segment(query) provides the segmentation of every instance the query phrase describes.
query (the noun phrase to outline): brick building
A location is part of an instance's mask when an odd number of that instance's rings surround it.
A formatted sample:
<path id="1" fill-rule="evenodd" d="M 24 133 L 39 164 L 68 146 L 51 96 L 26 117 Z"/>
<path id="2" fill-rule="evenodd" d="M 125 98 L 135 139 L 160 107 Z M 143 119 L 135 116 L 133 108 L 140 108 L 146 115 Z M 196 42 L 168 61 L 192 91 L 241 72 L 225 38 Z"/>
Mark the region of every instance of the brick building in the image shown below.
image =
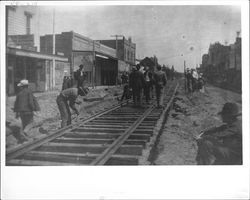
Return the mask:
<path id="1" fill-rule="evenodd" d="M 30 84 L 30 88 L 34 91 L 38 91 L 40 92 L 50 90 L 56 87 L 61 87 L 62 81 L 64 75 L 64 71 L 69 67 L 68 59 L 62 56 L 57 56 L 50 54 L 42 53 L 38 52 L 39 46 L 39 35 L 35 28 L 38 21 L 36 15 L 37 11 L 35 6 L 7 6 L 6 9 L 6 23 L 7 21 L 6 28 L 7 41 L 6 52 L 6 91 L 7 95 L 14 95 L 17 90 L 17 83 L 22 79 L 28 79 Z M 55 60 L 55 67 L 53 67 L 53 60 Z"/>
<path id="2" fill-rule="evenodd" d="M 125 71 L 129 71 L 130 67 L 135 65 L 136 59 L 136 44 L 131 41 L 133 40 L 129 37 L 127 40 L 123 35 L 122 39 L 117 38 L 117 41 L 116 39 L 112 40 L 98 40 L 100 43 L 110 47 L 114 49 L 116 49 L 116 44 L 117 46 L 117 57 L 119 61 L 119 65 L 118 67 L 120 72 Z"/>
<path id="3" fill-rule="evenodd" d="M 237 33 L 237 35 L 236 39 L 234 43 L 229 45 L 223 45 L 219 43 L 211 44 L 209 48 L 208 54 L 204 54 L 202 57 L 202 61 L 201 70 L 207 78 L 208 80 L 212 82 L 216 82 L 222 85 L 227 88 L 232 88 L 237 90 L 237 91 L 241 90 L 241 38 L 239 37 L 239 33 Z"/>
<path id="4" fill-rule="evenodd" d="M 55 51 L 57 55 L 63 55 L 68 58 L 71 65 L 70 71 L 72 72 L 77 70 L 80 64 L 84 64 L 84 69 L 87 74 L 87 79 L 84 83 L 89 86 L 108 85 L 115 85 L 118 74 L 118 62 L 115 49 L 112 48 L 77 33 L 72 31 L 70 32 L 64 32 L 55 35 Z M 52 53 L 52 35 L 46 35 L 40 37 L 40 51 L 44 53 Z"/>

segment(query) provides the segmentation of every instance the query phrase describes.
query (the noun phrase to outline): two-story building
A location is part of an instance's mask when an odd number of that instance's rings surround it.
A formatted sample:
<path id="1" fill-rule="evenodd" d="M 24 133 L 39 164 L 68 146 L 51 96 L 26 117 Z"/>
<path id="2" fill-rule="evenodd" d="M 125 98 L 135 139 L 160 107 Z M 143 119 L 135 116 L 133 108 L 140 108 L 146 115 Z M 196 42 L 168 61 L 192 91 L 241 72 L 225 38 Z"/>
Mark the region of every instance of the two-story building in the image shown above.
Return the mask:
<path id="1" fill-rule="evenodd" d="M 118 71 L 120 72 L 124 71 L 128 71 L 132 68 L 131 67 L 135 65 L 136 61 L 136 44 L 132 42 L 132 40 L 130 36 L 127 40 L 123 35 L 122 39 L 116 38 L 118 39 L 106 40 L 98 40 L 100 43 L 110 47 L 116 49 L 117 56 L 118 60 Z"/>
<path id="2" fill-rule="evenodd" d="M 55 86 L 61 87 L 63 77 L 63 73 L 69 64 L 68 59 L 62 56 L 43 53 L 38 52 L 39 48 L 39 35 L 37 27 L 38 20 L 36 15 L 37 11 L 37 7 L 33 6 L 6 6 L 6 34 L 7 38 L 6 55 L 6 91 L 7 95 L 12 95 L 16 93 L 17 89 L 17 84 L 20 80 L 24 79 L 28 79 L 30 84 L 30 88 L 34 91 L 45 91 L 56 88 Z M 57 71 L 53 70 L 53 60 L 55 60 L 56 66 Z M 55 74 L 61 74 L 57 81 L 55 81 Z"/>
<path id="3" fill-rule="evenodd" d="M 55 52 L 59 55 L 63 55 L 68 58 L 71 65 L 70 71 L 72 72 L 77 70 L 80 64 L 84 64 L 84 70 L 87 74 L 87 79 L 84 83 L 89 86 L 110 85 L 115 85 L 117 80 L 118 72 L 118 61 L 116 55 L 116 50 L 97 41 L 95 41 L 80 34 L 71 31 L 69 32 L 64 32 L 55 35 Z M 52 53 L 52 35 L 46 35 L 40 37 L 40 48 L 41 52 L 46 53 Z"/>

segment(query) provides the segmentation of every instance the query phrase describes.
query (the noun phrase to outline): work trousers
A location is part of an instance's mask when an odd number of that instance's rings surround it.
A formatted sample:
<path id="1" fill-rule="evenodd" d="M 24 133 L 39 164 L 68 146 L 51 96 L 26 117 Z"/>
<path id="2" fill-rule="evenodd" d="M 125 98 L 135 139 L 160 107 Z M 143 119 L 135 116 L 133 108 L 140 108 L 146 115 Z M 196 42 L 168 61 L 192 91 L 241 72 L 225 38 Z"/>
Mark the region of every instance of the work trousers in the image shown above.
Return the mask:
<path id="1" fill-rule="evenodd" d="M 144 93 L 146 100 L 147 103 L 149 103 L 150 97 L 150 93 L 151 85 L 150 81 L 146 81 L 145 84 L 144 89 Z"/>
<path id="2" fill-rule="evenodd" d="M 162 100 L 163 94 L 162 96 L 163 90 L 163 86 L 156 85 L 155 88 L 156 94 L 157 106 L 162 106 Z"/>
<path id="3" fill-rule="evenodd" d="M 194 92 L 197 88 L 197 80 L 193 78 L 192 81 L 192 92 Z"/>
<path id="4" fill-rule="evenodd" d="M 22 133 L 23 131 L 26 135 L 27 133 L 32 126 L 34 120 L 33 119 L 33 112 L 20 112 L 20 116 L 22 123 Z"/>
<path id="5" fill-rule="evenodd" d="M 124 87 L 123 92 L 123 94 L 121 98 L 121 101 L 123 101 L 124 97 L 127 101 L 130 97 L 130 93 L 128 84 L 127 83 Z"/>
<path id="6" fill-rule="evenodd" d="M 187 86 L 188 92 L 191 92 L 192 90 L 191 80 L 189 79 L 187 79 Z"/>
<path id="7" fill-rule="evenodd" d="M 135 106 L 141 106 L 142 98 L 141 100 L 142 96 L 142 88 L 132 88 L 133 97 L 133 101 Z"/>
<path id="8" fill-rule="evenodd" d="M 63 96 L 61 95 L 58 96 L 56 101 L 58 106 L 61 118 L 61 128 L 65 127 L 66 126 L 71 124 L 71 114 L 69 106 L 67 102 Z"/>

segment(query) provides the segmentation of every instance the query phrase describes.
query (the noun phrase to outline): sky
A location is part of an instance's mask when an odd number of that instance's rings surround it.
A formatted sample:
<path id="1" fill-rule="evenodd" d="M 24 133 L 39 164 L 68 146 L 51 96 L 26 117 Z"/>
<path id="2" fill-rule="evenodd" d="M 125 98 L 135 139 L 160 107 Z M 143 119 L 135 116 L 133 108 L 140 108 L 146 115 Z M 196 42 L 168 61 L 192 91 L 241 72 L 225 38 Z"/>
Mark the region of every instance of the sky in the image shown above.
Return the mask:
<path id="1" fill-rule="evenodd" d="M 106 39 L 112 39 L 111 35 L 119 34 L 123 35 L 127 38 L 132 36 L 132 42 L 136 43 L 136 58 L 141 59 L 147 56 L 151 57 L 156 54 L 159 64 L 164 64 L 170 66 L 174 65 L 176 71 L 183 71 L 184 59 L 187 67 L 196 67 L 196 65 L 201 63 L 201 58 L 203 54 L 208 52 L 209 44 L 216 42 L 231 44 L 234 43 L 237 31 L 241 31 L 241 12 L 239 6 L 192 6 L 148 5 L 126 6 L 122 5 L 118 6 L 98 5 L 95 6 L 39 6 L 38 13 L 39 21 L 37 28 L 40 35 L 51 34 L 53 29 L 53 8 L 55 8 L 55 32 L 60 33 L 64 31 L 73 31 L 95 40 Z"/>

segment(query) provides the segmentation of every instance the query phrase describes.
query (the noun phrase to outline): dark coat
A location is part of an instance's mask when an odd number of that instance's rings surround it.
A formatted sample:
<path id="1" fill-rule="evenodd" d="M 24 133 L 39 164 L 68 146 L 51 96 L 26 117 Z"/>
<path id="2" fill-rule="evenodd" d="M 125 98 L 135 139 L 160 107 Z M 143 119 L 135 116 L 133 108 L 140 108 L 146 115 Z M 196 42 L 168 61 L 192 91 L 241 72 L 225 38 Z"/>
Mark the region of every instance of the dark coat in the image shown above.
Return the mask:
<path id="1" fill-rule="evenodd" d="M 14 112 L 28 112 L 39 111 L 40 109 L 40 108 L 36 99 L 33 95 L 33 93 L 27 88 L 25 88 L 19 92 L 16 97 L 16 100 L 14 106 Z"/>
<path id="2" fill-rule="evenodd" d="M 151 83 L 153 80 L 153 76 L 152 72 L 148 71 L 145 71 L 144 74 L 144 79 L 145 79 L 148 72 L 148 76 L 149 78 Z"/>
<path id="3" fill-rule="evenodd" d="M 145 83 L 144 77 L 143 73 L 137 70 L 135 71 L 134 71 L 130 74 L 129 79 L 129 87 L 133 89 L 140 89 L 144 87 Z"/>
<path id="4" fill-rule="evenodd" d="M 158 71 L 154 73 L 154 77 L 155 85 L 158 86 L 162 87 L 166 85 L 167 81 L 166 75 L 165 72 L 161 71 Z"/>
<path id="5" fill-rule="evenodd" d="M 81 75 L 81 71 L 79 68 L 78 70 L 74 72 L 74 79 L 77 80 L 77 86 L 79 87 L 83 87 L 84 81 L 86 80 L 87 74 L 86 72 L 82 72 L 82 73 Z"/>

